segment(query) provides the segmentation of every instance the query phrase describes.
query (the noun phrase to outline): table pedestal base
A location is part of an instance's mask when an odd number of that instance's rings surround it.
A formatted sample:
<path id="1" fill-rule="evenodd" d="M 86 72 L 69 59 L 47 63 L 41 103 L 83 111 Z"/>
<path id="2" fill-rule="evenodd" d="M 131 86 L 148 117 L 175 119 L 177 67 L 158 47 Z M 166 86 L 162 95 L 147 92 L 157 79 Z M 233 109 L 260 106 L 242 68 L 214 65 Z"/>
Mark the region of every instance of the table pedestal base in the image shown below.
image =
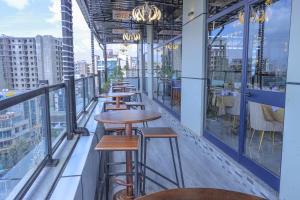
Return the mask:
<path id="1" fill-rule="evenodd" d="M 114 194 L 113 199 L 114 200 L 132 200 L 134 199 L 133 195 L 132 197 L 127 197 L 127 193 L 126 189 L 123 189 L 119 191 Z"/>

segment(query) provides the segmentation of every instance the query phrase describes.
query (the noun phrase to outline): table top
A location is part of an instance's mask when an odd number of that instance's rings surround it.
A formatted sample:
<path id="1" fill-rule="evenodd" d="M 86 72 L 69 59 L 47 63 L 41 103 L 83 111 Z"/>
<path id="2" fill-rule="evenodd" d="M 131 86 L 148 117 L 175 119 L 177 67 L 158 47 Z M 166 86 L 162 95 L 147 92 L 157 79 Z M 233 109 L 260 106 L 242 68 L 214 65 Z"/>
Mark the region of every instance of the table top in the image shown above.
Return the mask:
<path id="1" fill-rule="evenodd" d="M 137 200 L 165 200 L 169 199 L 176 200 L 263 200 L 263 198 L 258 197 L 247 194 L 219 189 L 205 188 L 188 188 L 186 189 L 175 189 L 167 190 L 150 194 L 136 199 Z"/>
<path id="2" fill-rule="evenodd" d="M 137 123 L 141 123 L 146 121 L 150 121 L 158 119 L 161 117 L 161 114 L 157 112 L 141 110 L 121 110 L 123 111 L 105 112 L 95 116 L 94 119 L 97 121 L 104 123 L 123 124 Z"/>
<path id="3" fill-rule="evenodd" d="M 111 92 L 109 93 L 101 94 L 100 97 L 122 97 L 131 96 L 135 94 L 136 93 L 130 92 Z"/>

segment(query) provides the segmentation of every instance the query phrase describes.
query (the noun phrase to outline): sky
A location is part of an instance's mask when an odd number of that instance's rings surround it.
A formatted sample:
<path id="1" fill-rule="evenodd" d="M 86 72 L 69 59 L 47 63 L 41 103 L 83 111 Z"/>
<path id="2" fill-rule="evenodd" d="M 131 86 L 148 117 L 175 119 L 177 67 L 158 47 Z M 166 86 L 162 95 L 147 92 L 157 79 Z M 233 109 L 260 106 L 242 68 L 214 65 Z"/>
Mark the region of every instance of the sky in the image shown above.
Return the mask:
<path id="1" fill-rule="evenodd" d="M 61 15 L 60 0 L 0 0 L 0 35 L 3 34 L 10 36 L 21 37 L 33 37 L 37 35 L 51 35 L 55 37 L 62 37 L 61 28 Z M 90 32 L 87 24 L 75 0 L 73 0 L 73 14 L 74 48 L 74 53 L 75 61 L 80 60 L 87 60 L 89 63 L 91 59 L 90 40 Z M 96 41 L 95 44 L 95 54 L 102 56 L 102 52 Z"/>

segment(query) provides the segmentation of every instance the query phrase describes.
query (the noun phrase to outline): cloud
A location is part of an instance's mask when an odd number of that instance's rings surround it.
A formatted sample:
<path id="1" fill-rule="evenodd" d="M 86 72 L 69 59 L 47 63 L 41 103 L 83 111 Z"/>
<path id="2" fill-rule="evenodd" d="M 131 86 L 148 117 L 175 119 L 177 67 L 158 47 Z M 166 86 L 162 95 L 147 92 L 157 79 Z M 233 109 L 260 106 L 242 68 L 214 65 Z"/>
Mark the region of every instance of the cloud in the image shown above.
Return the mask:
<path id="1" fill-rule="evenodd" d="M 48 22 L 51 23 L 60 23 L 61 21 L 61 1 L 57 0 L 51 0 L 51 5 L 49 6 L 49 10 L 51 13 L 51 17 L 45 20 Z"/>
<path id="2" fill-rule="evenodd" d="M 4 2 L 9 6 L 15 8 L 19 10 L 22 10 L 28 5 L 29 1 L 30 0 L 0 0 Z"/>

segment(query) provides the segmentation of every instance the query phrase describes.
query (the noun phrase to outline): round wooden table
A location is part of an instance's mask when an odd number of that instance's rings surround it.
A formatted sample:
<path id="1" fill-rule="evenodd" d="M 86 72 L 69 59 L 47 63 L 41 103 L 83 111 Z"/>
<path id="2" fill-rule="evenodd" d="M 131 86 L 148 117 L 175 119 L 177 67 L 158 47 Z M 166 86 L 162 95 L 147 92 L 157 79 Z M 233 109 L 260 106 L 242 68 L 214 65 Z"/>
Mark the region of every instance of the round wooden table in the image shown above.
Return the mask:
<path id="1" fill-rule="evenodd" d="M 100 97 L 106 97 L 104 98 L 111 97 L 116 98 L 116 108 L 120 108 L 120 100 L 121 98 L 131 96 L 135 94 L 136 93 L 130 92 L 113 92 L 111 93 L 101 94 Z"/>
<path id="2" fill-rule="evenodd" d="M 158 119 L 161 117 L 161 114 L 157 112 L 141 110 L 121 110 L 123 111 L 105 112 L 95 116 L 94 119 L 99 122 L 105 123 L 120 124 L 125 124 L 125 131 L 126 135 L 131 136 L 132 134 L 132 124 L 135 123 L 141 123 Z M 126 196 L 129 197 L 133 197 L 133 180 L 131 175 L 132 171 L 132 157 L 131 152 L 126 152 L 126 173 L 129 174 L 126 178 Z"/>
<path id="3" fill-rule="evenodd" d="M 137 200 L 263 200 L 263 198 L 258 197 L 251 195 L 238 192 L 231 191 L 219 189 L 205 188 L 188 188 L 184 189 L 174 189 L 158 192 L 141 197 L 136 199 Z"/>

